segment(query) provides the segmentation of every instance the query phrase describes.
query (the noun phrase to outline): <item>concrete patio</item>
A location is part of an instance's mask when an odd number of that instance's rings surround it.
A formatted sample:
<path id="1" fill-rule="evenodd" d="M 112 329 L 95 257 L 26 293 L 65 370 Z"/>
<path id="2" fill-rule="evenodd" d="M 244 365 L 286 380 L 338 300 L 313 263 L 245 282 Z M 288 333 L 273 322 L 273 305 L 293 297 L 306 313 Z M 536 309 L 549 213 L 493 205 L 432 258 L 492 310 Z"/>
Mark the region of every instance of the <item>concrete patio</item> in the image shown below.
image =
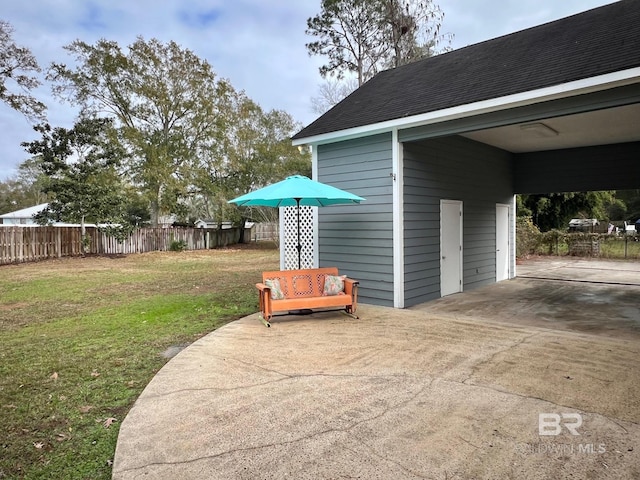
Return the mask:
<path id="1" fill-rule="evenodd" d="M 272 329 L 262 326 L 256 314 L 232 323 L 199 340 L 172 359 L 149 384 L 121 426 L 112 478 L 197 479 L 336 479 L 625 478 L 640 478 L 640 329 L 640 263 L 580 263 L 560 258 L 557 263 L 530 262 L 517 268 L 520 278 L 402 310 L 362 305 L 359 321 L 337 312 L 274 318 Z M 575 415 L 558 423 L 559 435 L 539 435 L 539 414 Z M 577 413 L 582 422 L 574 436 L 569 429 Z"/>

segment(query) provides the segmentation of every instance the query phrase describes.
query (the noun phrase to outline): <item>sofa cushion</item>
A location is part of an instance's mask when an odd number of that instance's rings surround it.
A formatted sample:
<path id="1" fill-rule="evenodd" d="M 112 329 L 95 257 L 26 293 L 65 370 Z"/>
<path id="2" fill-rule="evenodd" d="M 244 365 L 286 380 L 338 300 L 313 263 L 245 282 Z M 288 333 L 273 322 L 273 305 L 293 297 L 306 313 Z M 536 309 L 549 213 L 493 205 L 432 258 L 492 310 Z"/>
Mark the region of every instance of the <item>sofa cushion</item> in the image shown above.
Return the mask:
<path id="1" fill-rule="evenodd" d="M 328 296 L 333 296 L 337 295 L 344 294 L 344 281 L 347 275 L 326 275 L 324 285 L 323 295 Z"/>
<path id="2" fill-rule="evenodd" d="M 266 286 L 270 288 L 270 293 L 271 299 L 276 300 L 280 300 L 285 298 L 284 294 L 281 287 L 280 282 L 277 278 L 273 279 L 266 279 L 264 283 Z"/>

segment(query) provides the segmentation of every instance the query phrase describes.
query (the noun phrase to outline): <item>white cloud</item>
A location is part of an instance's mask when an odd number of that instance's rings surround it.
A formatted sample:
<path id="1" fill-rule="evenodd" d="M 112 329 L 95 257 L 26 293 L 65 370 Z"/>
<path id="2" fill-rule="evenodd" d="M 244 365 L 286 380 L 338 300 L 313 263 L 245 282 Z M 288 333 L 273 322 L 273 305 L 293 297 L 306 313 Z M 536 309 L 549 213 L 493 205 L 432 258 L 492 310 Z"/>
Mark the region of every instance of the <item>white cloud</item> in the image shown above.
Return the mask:
<path id="1" fill-rule="evenodd" d="M 615 0 L 492 0 L 488 1 L 468 0 L 439 0 L 438 3 L 445 14 L 443 26 L 443 32 L 455 34 L 453 48 L 459 48 L 482 41 L 511 33 L 555 20 L 607 4 L 614 3 Z"/>

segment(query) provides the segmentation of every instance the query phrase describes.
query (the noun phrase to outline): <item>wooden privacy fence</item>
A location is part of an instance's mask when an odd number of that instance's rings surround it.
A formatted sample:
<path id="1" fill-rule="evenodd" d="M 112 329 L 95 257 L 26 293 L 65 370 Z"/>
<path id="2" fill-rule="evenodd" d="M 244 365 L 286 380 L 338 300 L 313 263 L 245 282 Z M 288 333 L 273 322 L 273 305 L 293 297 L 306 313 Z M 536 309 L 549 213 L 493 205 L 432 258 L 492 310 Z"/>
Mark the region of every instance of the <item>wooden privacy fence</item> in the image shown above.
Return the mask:
<path id="1" fill-rule="evenodd" d="M 59 227 L 13 226 L 0 228 L 0 264 L 27 262 L 82 254 L 82 242 L 80 228 Z"/>
<path id="2" fill-rule="evenodd" d="M 173 242 L 184 242 L 185 250 L 194 250 L 221 247 L 239 242 L 240 232 L 237 228 L 224 229 L 180 228 L 144 228 L 135 230 L 128 238 L 121 242 L 93 227 L 86 227 L 86 234 L 90 240 L 86 254 L 128 254 L 170 250 Z M 80 227 L 7 226 L 0 226 L 0 264 L 21 263 L 84 254 Z"/>
<path id="3" fill-rule="evenodd" d="M 252 241 L 279 241 L 279 224 L 276 222 L 271 222 L 269 223 L 258 223 L 254 224 L 253 229 Z"/>

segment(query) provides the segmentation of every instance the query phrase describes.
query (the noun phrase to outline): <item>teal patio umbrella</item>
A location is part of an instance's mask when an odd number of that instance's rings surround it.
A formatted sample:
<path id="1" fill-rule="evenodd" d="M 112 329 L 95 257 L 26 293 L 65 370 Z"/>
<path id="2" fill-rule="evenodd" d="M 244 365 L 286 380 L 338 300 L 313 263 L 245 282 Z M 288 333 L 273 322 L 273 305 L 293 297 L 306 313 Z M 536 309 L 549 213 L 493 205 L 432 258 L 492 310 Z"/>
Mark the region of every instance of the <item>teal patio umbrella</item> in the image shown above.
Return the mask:
<path id="1" fill-rule="evenodd" d="M 321 207 L 339 204 L 358 204 L 366 199 L 346 191 L 312 180 L 307 177 L 299 175 L 294 175 L 276 183 L 248 193 L 229 201 L 239 206 L 259 206 L 276 207 L 297 206 L 297 233 L 298 269 L 301 265 L 300 218 L 300 206 L 314 206 Z"/>

